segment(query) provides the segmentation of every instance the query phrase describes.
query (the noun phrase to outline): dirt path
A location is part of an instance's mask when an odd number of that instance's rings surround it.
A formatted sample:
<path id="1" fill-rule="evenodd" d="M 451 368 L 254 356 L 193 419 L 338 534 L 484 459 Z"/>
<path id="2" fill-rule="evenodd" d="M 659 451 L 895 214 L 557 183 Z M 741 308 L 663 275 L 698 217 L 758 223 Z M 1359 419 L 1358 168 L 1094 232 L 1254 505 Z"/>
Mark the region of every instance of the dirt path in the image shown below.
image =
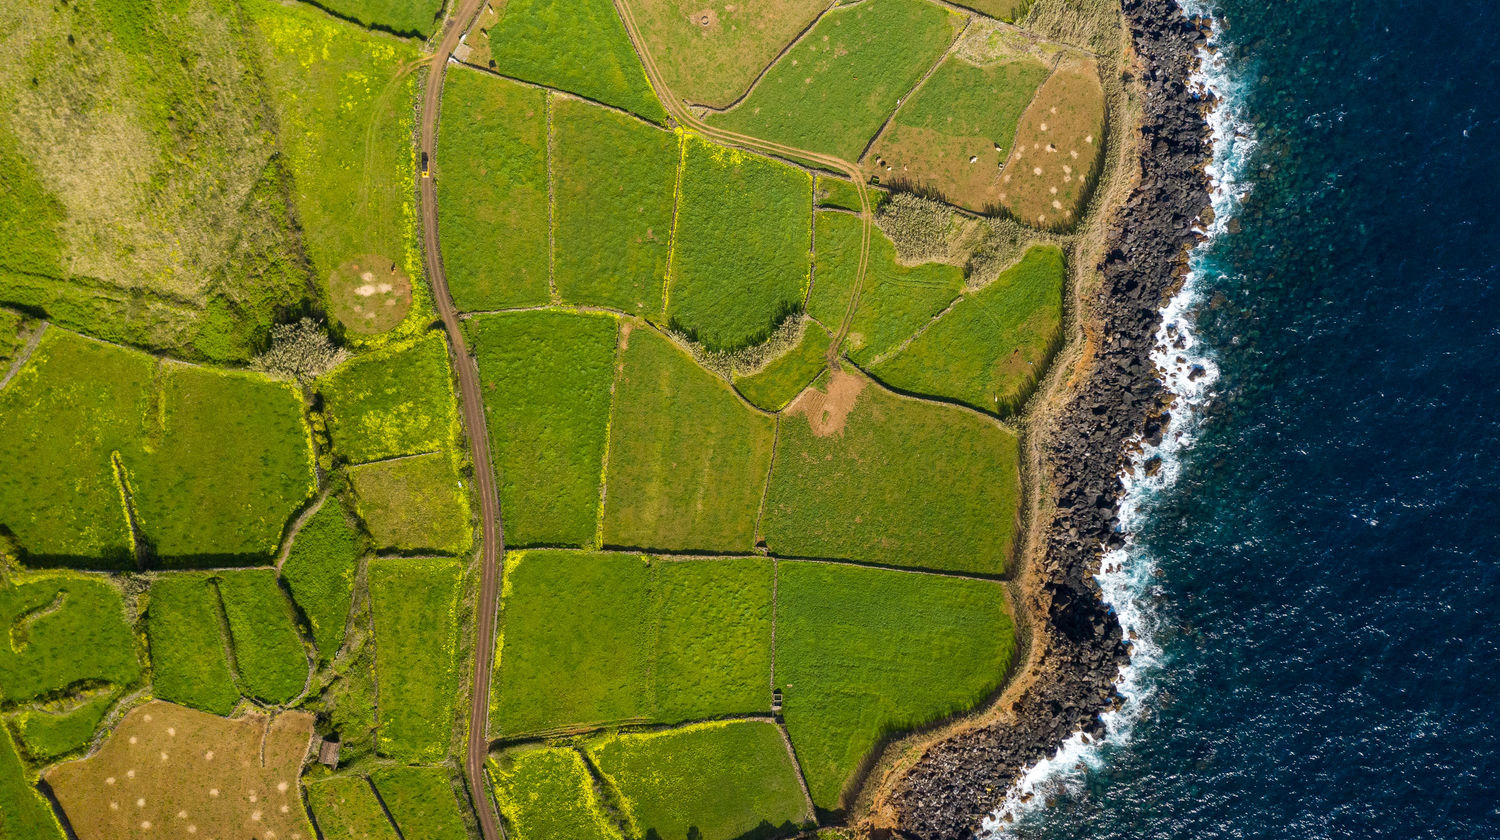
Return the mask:
<path id="1" fill-rule="evenodd" d="M 40 342 L 43 334 L 50 326 L 48 322 L 42 321 L 34 329 L 26 344 L 13 361 L 3 379 L 0 379 L 0 388 L 4 388 L 16 376 L 33 354 Z"/>
<path id="2" fill-rule="evenodd" d="M 437 202 L 433 178 L 419 176 L 423 247 L 427 274 L 449 343 L 459 381 L 462 415 L 470 446 L 479 498 L 482 533 L 482 568 L 476 621 L 477 633 L 464 771 L 484 840 L 500 840 L 505 836 L 484 783 L 484 764 L 487 756 L 488 701 L 493 662 L 499 589 L 498 559 L 503 552 L 503 528 L 491 460 L 477 367 L 468 350 L 446 280 L 438 242 Z M 433 56 L 425 86 L 420 117 L 420 152 L 435 167 L 435 142 L 443 83 L 448 61 L 463 34 L 480 9 L 483 0 L 461 0 L 445 20 L 443 32 Z"/>

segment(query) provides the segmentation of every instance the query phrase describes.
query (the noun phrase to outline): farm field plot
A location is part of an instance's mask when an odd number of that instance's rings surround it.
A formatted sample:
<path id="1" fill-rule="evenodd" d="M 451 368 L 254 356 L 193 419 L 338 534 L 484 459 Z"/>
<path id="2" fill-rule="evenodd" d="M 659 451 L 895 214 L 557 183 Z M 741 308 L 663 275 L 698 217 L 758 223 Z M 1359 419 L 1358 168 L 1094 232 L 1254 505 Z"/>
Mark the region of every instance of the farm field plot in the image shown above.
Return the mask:
<path id="1" fill-rule="evenodd" d="M 240 695 L 230 668 L 226 644 L 221 629 L 219 595 L 207 574 L 179 572 L 157 576 L 150 585 L 146 622 L 151 657 L 153 689 L 157 697 L 220 715 L 228 715 L 238 702 Z"/>
<path id="2" fill-rule="evenodd" d="M 745 376 L 735 375 L 734 385 L 749 402 L 767 411 L 779 411 L 819 375 L 827 364 L 827 354 L 832 338 L 826 330 L 816 322 L 809 320 L 804 326 L 802 336 L 796 345 L 755 373 Z"/>
<path id="3" fill-rule="evenodd" d="M 558 96 L 552 102 L 553 149 L 551 162 L 555 208 L 555 284 L 561 300 L 570 303 L 608 306 L 641 316 L 656 317 L 662 310 L 662 296 L 671 244 L 680 141 L 674 134 L 586 102 Z"/>
<path id="4" fill-rule="evenodd" d="M 89 743 L 103 720 L 118 698 L 116 693 L 107 690 L 96 694 L 68 708 L 56 710 L 23 710 L 12 717 L 12 727 L 20 744 L 35 762 L 48 762 L 82 749 Z"/>
<path id="5" fill-rule="evenodd" d="M 229 720 L 156 700 L 133 709 L 93 756 L 55 766 L 44 775 L 81 840 L 147 836 L 177 828 L 182 836 L 299 838 L 309 840 L 315 836 L 303 810 L 298 780 L 313 735 L 313 716 L 304 712 L 286 712 L 271 718 L 256 713 Z"/>
<path id="6" fill-rule="evenodd" d="M 996 415 L 1010 414 L 1019 408 L 1040 377 L 1060 339 L 1062 295 L 1065 271 L 1062 251 L 1051 245 L 1029 249 L 1020 261 L 982 289 L 966 296 L 898 353 L 871 367 L 871 374 L 898 390 L 952 399 Z"/>
<path id="7" fill-rule="evenodd" d="M 405 838 L 422 838 L 426 840 L 470 840 L 448 770 L 443 767 L 383 767 L 373 771 L 370 777 L 396 826 Z"/>
<path id="8" fill-rule="evenodd" d="M 547 93 L 459 66 L 446 75 L 443 91 L 442 126 L 436 154 L 441 162 L 436 184 L 440 213 L 439 230 L 445 270 L 456 307 L 466 312 L 545 303 L 550 300 Z"/>
<path id="9" fill-rule="evenodd" d="M 531 311 L 477 316 L 467 322 L 467 332 L 477 360 L 508 543 L 516 547 L 538 544 L 592 546 L 596 535 L 599 512 L 601 473 L 608 434 L 618 326 L 615 316 L 554 311 Z"/>
<path id="10" fill-rule="evenodd" d="M 307 654 L 293 619 L 290 607 L 277 582 L 275 570 L 269 569 L 245 569 L 218 572 L 217 584 L 228 624 L 241 691 L 245 695 L 270 704 L 288 703 L 302 693 L 309 674 Z"/>
<path id="11" fill-rule="evenodd" d="M 487 27 L 488 66 L 502 74 L 573 93 L 592 100 L 632 112 L 654 122 L 664 122 L 666 115 L 649 82 L 611 0 L 509 0 L 495 11 L 499 17 Z"/>
<path id="12" fill-rule="evenodd" d="M 673 560 L 649 559 L 637 555 L 536 550 L 510 555 L 506 564 L 504 609 L 491 708 L 492 727 L 503 737 L 632 721 L 676 722 L 725 714 L 767 712 L 769 707 L 772 565 L 762 558 Z"/>
<path id="13" fill-rule="evenodd" d="M 326 840 L 400 840 L 387 817 L 369 782 L 363 776 L 339 776 L 306 784 L 308 799 L 322 837 Z"/>
<path id="14" fill-rule="evenodd" d="M 1019 504 L 1018 442 L 1014 433 L 965 409 L 894 395 L 857 374 L 841 371 L 824 377 L 785 411 L 767 495 L 763 527 L 768 548 L 781 556 L 848 559 L 897 566 L 991 574 L 1004 573 L 1011 556 Z"/>
<path id="15" fill-rule="evenodd" d="M 691 102 L 717 108 L 726 107 L 743 94 L 763 69 L 830 5 L 829 0 L 773 0 L 750 7 L 734 3 L 705 4 L 699 0 L 643 0 L 632 5 L 641 33 L 667 84 L 673 92 Z"/>
<path id="16" fill-rule="evenodd" d="M 818 174 L 815 179 L 815 205 L 820 208 L 838 208 L 858 212 L 862 210 L 856 186 L 848 179 Z M 872 209 L 879 207 L 888 196 L 888 192 L 878 187 L 866 185 Z"/>
<path id="17" fill-rule="evenodd" d="M 673 326 L 711 349 L 735 349 L 764 341 L 780 321 L 800 308 L 808 283 L 812 178 L 806 173 L 771 159 L 721 147 L 689 134 L 684 154 L 681 193 L 666 313 Z"/>
<path id="18" fill-rule="evenodd" d="M 369 27 L 426 38 L 434 34 L 440 20 L 443 3 L 439 0 L 324 0 L 319 4 L 341 16 L 351 18 Z"/>
<path id="19" fill-rule="evenodd" d="M 376 646 L 376 671 L 379 706 L 378 752 L 403 761 L 437 760 L 446 754 L 453 726 L 455 699 L 460 693 L 457 658 L 462 567 L 457 561 L 442 559 L 377 558 L 369 562 L 368 580 Z"/>
<path id="20" fill-rule="evenodd" d="M 284 190 L 290 177 L 279 159 L 264 92 L 250 68 L 257 64 L 253 38 L 232 2 L 209 0 L 195 4 L 192 16 L 158 6 L 88 0 L 76 4 L 8 3 L 2 27 L 8 33 L 5 66 L 0 69 L 0 183 L 0 301 L 42 309 L 50 321 L 116 341 L 131 342 L 195 359 L 242 361 L 249 357 L 280 308 L 318 300 Z"/>
<path id="21" fill-rule="evenodd" d="M 1049 68 L 1033 57 L 1021 57 L 980 66 L 957 54 L 948 56 L 920 89 L 902 106 L 887 129 L 874 144 L 863 162 L 865 171 L 886 184 L 903 184 L 920 190 L 936 192 L 949 202 L 976 212 L 990 212 L 1000 207 L 1001 167 L 1012 148 L 1017 125 L 1032 96 L 1049 75 Z"/>
<path id="22" fill-rule="evenodd" d="M 0 727 L 0 826 L 13 836 L 30 840 L 64 840 L 65 836 L 47 800 L 30 782 L 9 731 L 4 727 Z"/>
<path id="23" fill-rule="evenodd" d="M 1015 652 L 1014 627 L 1001 583 L 823 563 L 781 561 L 777 625 L 777 684 L 783 689 L 785 721 L 813 799 L 820 808 L 835 810 L 847 804 L 840 799 L 851 776 L 867 753 L 885 736 L 917 727 L 976 704 L 1002 684 Z"/>
<path id="24" fill-rule="evenodd" d="M 575 750 L 566 748 L 521 747 L 493 756 L 488 765 L 500 811 L 507 825 L 508 835 L 515 840 L 551 840 L 556 837 L 577 840 L 623 840 L 622 835 L 605 812 L 583 759 Z"/>
<path id="25" fill-rule="evenodd" d="M 60 692 L 82 682 L 102 682 L 121 687 L 131 686 L 141 674 L 133 636 L 126 620 L 121 594 L 107 579 L 64 572 L 42 575 L 28 574 L 8 584 L 0 584 L 0 627 L 6 628 L 8 643 L 0 646 L 0 701 L 11 705 Z"/>
<path id="26" fill-rule="evenodd" d="M 472 544 L 473 534 L 468 494 L 450 457 L 445 451 L 376 462 L 351 468 L 348 472 L 357 499 L 356 510 L 367 527 L 377 550 L 412 554 L 417 553 L 464 554 Z"/>
<path id="27" fill-rule="evenodd" d="M 1000 201 L 1020 220 L 1035 227 L 1052 229 L 1069 227 L 1075 223 L 1101 161 L 1104 141 L 1105 103 L 1098 67 L 1091 59 L 1071 58 L 1063 61 L 1037 92 L 1022 118 L 1002 178 Z"/>
<path id="28" fill-rule="evenodd" d="M 963 25 L 962 16 L 934 3 L 917 0 L 870 0 L 830 11 L 766 73 L 744 101 L 724 113 L 711 115 L 709 122 L 717 127 L 855 161 L 903 98 L 951 44 Z"/>
<path id="29" fill-rule="evenodd" d="M 338 453 L 351 464 L 438 450 L 458 437 L 457 404 L 454 394 L 446 338 L 436 330 L 411 343 L 385 348 L 354 358 L 326 375 L 318 387 L 324 398 L 330 436 Z"/>
<path id="30" fill-rule="evenodd" d="M 338 269 L 354 262 L 396 267 L 397 277 L 421 278 L 423 265 L 416 230 L 415 196 L 411 184 L 414 154 L 411 144 L 419 51 L 415 43 L 339 21 L 310 5 L 247 0 L 243 7 L 259 37 L 262 74 L 274 108 L 308 258 L 322 289 Z M 332 314 L 356 334 L 364 329 L 355 285 L 341 284 L 329 301 Z"/>
<path id="31" fill-rule="evenodd" d="M 329 498 L 298 532 L 281 570 L 281 576 L 309 625 L 319 655 L 324 662 L 332 660 L 342 644 L 353 598 L 354 585 L 360 553 L 360 538 L 351 526 L 340 502 L 335 498 Z"/>
<path id="32" fill-rule="evenodd" d="M 774 420 L 741 403 L 728 384 L 705 371 L 671 341 L 644 327 L 628 332 L 611 420 L 602 544 L 662 550 L 748 551 L 753 547 L 755 524 L 774 439 Z"/>
<path id="33" fill-rule="evenodd" d="M 793 761 L 775 725 L 768 721 L 736 721 L 701 724 L 658 733 L 613 735 L 590 744 L 589 750 L 604 775 L 620 793 L 628 821 L 638 835 L 668 837 L 700 837 L 704 840 L 732 840 L 759 830 L 787 835 L 812 817 L 799 783 Z"/>

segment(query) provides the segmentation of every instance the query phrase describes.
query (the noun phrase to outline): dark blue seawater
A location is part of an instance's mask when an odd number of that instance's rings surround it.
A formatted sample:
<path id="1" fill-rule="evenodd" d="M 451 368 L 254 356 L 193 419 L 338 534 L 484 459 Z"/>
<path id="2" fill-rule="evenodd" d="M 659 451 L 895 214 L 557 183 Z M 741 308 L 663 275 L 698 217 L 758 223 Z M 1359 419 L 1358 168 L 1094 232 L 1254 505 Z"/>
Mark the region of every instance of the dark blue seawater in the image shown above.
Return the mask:
<path id="1" fill-rule="evenodd" d="M 1135 547 L 1159 572 L 1146 601 L 1159 623 L 1160 666 L 1147 676 L 1154 692 L 1130 735 L 1046 809 L 1025 815 L 1012 834 L 1028 838 L 1500 838 L 1500 336 L 1500 1 L 1488 0 L 1215 0 L 1230 72 L 1241 79 L 1242 110 L 1258 142 L 1241 177 L 1250 187 L 1235 230 L 1219 235 L 1207 250 L 1198 331 L 1221 373 L 1194 446 L 1182 453 L 1177 484 L 1147 500 Z"/>

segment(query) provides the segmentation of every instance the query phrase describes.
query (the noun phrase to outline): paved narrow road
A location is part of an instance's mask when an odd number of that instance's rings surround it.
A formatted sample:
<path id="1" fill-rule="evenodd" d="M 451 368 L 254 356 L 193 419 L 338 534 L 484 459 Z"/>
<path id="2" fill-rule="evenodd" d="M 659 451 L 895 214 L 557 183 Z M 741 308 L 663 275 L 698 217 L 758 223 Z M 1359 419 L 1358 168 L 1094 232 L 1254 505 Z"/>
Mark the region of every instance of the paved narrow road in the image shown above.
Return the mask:
<path id="1" fill-rule="evenodd" d="M 504 549 L 502 520 L 489 452 L 486 424 L 477 368 L 468 351 L 446 280 L 439 248 L 435 183 L 431 177 L 420 177 L 420 203 L 426 271 L 451 348 L 459 380 L 462 415 L 470 445 L 479 500 L 482 529 L 482 570 L 476 619 L 477 631 L 467 747 L 464 768 L 484 840 L 500 840 L 505 836 L 484 785 L 484 766 L 488 747 L 487 720 L 499 591 L 499 559 Z M 423 97 L 420 121 L 420 151 L 431 165 L 436 164 L 435 141 L 444 78 L 448 60 L 469 23 L 473 20 L 484 0 L 463 0 L 445 21 L 442 37 L 432 58 Z"/>

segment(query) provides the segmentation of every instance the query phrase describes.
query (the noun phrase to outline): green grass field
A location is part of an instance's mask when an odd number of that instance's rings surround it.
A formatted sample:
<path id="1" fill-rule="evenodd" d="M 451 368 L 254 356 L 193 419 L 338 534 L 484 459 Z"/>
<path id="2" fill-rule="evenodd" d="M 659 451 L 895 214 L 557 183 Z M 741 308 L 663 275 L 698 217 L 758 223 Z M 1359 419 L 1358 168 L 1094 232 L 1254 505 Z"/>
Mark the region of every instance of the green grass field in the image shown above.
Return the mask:
<path id="1" fill-rule="evenodd" d="M 653 318 L 660 313 L 672 234 L 679 141 L 674 134 L 582 101 L 559 97 L 553 101 L 553 186 L 555 201 L 555 284 L 563 302 L 607 306 Z"/>
<path id="2" fill-rule="evenodd" d="M 673 722 L 725 714 L 765 712 L 769 709 L 771 565 L 763 559 L 650 560 L 630 554 L 561 552 L 540 550 L 513 554 L 506 562 L 504 607 L 491 709 L 494 733 L 504 737 L 635 720 Z"/>
<path id="3" fill-rule="evenodd" d="M 315 490 L 313 455 L 300 394 L 294 386 L 258 375 L 164 363 L 160 373 L 160 403 L 154 418 L 148 420 L 141 445 L 145 457 L 124 456 L 136 513 L 154 554 L 164 565 L 234 564 L 267 559 L 276 551 L 286 522 Z"/>
<path id="4" fill-rule="evenodd" d="M 500 812 L 507 826 L 507 833 L 511 840 L 554 840 L 559 837 L 574 840 L 623 840 L 622 835 L 604 811 L 587 768 L 581 756 L 573 749 L 524 747 L 493 756 L 488 766 Z"/>
<path id="5" fill-rule="evenodd" d="M 353 596 L 354 583 L 361 549 L 359 535 L 351 526 L 340 502 L 335 498 L 329 498 L 298 532 L 280 572 L 308 623 L 320 658 L 325 662 L 332 660 L 343 643 Z"/>
<path id="6" fill-rule="evenodd" d="M 8 729 L 0 725 L 0 828 L 6 832 L 6 836 L 31 840 L 64 840 L 65 836 L 47 800 L 33 785 L 27 774 Z"/>
<path id="7" fill-rule="evenodd" d="M 806 173 L 770 159 L 722 147 L 688 135 L 666 312 L 672 324 L 712 349 L 733 349 L 763 342 L 784 317 L 800 308 L 808 282 L 811 202 L 811 177 Z"/>
<path id="8" fill-rule="evenodd" d="M 462 566 L 454 561 L 442 559 L 379 558 L 370 561 L 368 569 L 369 587 L 375 635 L 379 725 L 378 751 L 383 755 L 405 761 L 437 760 L 446 755 L 453 728 L 455 703 L 460 694 L 457 655 Z"/>
<path id="9" fill-rule="evenodd" d="M 365 25 L 398 33 L 426 38 L 431 36 L 437 29 L 443 7 L 441 0 L 324 0 L 320 4 L 336 14 L 356 20 Z"/>
<path id="10" fill-rule="evenodd" d="M 65 710 L 22 710 L 12 718 L 13 729 L 20 744 L 31 758 L 38 763 L 49 762 L 81 750 L 89 744 L 100 724 L 119 696 L 111 691 L 105 691 L 89 698 L 83 702 Z"/>
<path id="11" fill-rule="evenodd" d="M 739 721 L 703 724 L 659 733 L 614 735 L 590 745 L 589 750 L 604 775 L 620 793 L 628 820 L 638 836 L 697 837 L 706 840 L 732 840 L 776 827 L 788 835 L 811 817 L 791 758 L 775 725 L 767 721 Z"/>
<path id="12" fill-rule="evenodd" d="M 0 369 L 8 369 L 16 354 L 23 349 L 25 342 L 22 332 L 34 327 L 30 320 L 12 310 L 0 308 Z"/>
<path id="13" fill-rule="evenodd" d="M 218 585 L 230 633 L 241 692 L 246 696 L 274 705 L 287 703 L 302 694 L 309 672 L 307 653 L 294 622 L 290 606 L 282 592 L 273 569 L 243 569 L 218 573 Z"/>
<path id="14" fill-rule="evenodd" d="M 530 82 L 556 88 L 632 112 L 655 122 L 665 122 L 666 114 L 651 87 L 619 16 L 610 0 L 507 0 L 488 32 L 490 64 L 498 72 Z"/>
<path id="15" fill-rule="evenodd" d="M 206 574 L 178 572 L 160 575 L 151 582 L 146 619 L 147 635 L 150 645 L 153 691 L 158 698 L 221 715 L 230 714 L 240 696 L 230 669 L 225 640 L 222 635 L 218 593 Z"/>
<path id="16" fill-rule="evenodd" d="M 547 104 L 545 92 L 463 68 L 453 68 L 444 83 L 436 188 L 440 208 L 439 227 L 445 271 L 455 305 L 461 310 L 474 311 L 544 303 L 550 299 L 549 277 Z"/>
<path id="17" fill-rule="evenodd" d="M 470 840 L 448 770 L 443 767 L 383 767 L 373 771 L 370 777 L 403 837 L 427 840 Z"/>
<path id="18" fill-rule="evenodd" d="M 364 777 L 348 775 L 315 781 L 305 786 L 306 795 L 321 836 L 325 840 L 399 840 L 397 833 L 388 820 L 374 792 Z"/>
<path id="19" fill-rule="evenodd" d="M 845 178 L 834 177 L 820 174 L 815 178 L 815 204 L 821 208 L 839 208 L 858 212 L 862 210 L 857 189 L 852 182 Z M 872 209 L 880 206 L 888 196 L 887 192 L 877 187 L 867 186 Z"/>
<path id="20" fill-rule="evenodd" d="M 81 682 L 106 682 L 122 688 L 135 684 L 140 672 L 133 635 L 127 623 L 120 592 L 105 578 L 63 573 L 27 575 L 9 585 L 0 584 L 0 627 L 6 628 L 8 643 L 0 646 L 0 703 L 18 703 L 61 692 Z"/>
<path id="21" fill-rule="evenodd" d="M 731 110 L 709 118 L 715 126 L 855 162 L 865 147 L 897 105 L 954 40 L 962 24 L 962 16 L 925 0 L 870 0 L 830 12 L 768 71 L 747 99 Z"/>
<path id="22" fill-rule="evenodd" d="M 457 437 L 457 404 L 454 395 L 446 338 L 436 330 L 409 344 L 394 346 L 356 357 L 322 378 L 319 389 L 324 398 L 329 430 L 336 451 L 348 462 L 357 464 L 390 457 L 436 451 Z"/>
<path id="23" fill-rule="evenodd" d="M 637 328 L 629 334 L 612 414 L 603 527 L 603 545 L 673 550 L 747 551 L 753 547 L 755 524 L 774 438 L 774 420 L 743 405 L 728 385 L 701 368 L 683 351 L 648 328 Z"/>
<path id="24" fill-rule="evenodd" d="M 1018 442 L 1014 433 L 963 409 L 897 396 L 855 374 L 843 373 L 848 381 L 820 380 L 819 390 L 833 390 L 822 411 L 835 413 L 841 429 L 806 414 L 817 407 L 784 416 L 762 524 L 769 550 L 785 556 L 847 559 L 899 566 L 995 574 L 1007 569 L 1017 526 L 1019 495 Z"/>
<path id="25" fill-rule="evenodd" d="M 767 411 L 779 411 L 819 375 L 827 364 L 827 352 L 832 340 L 829 332 L 810 320 L 805 326 L 803 336 L 796 345 L 755 373 L 747 376 L 735 376 L 734 385 L 749 402 Z"/>
<path id="26" fill-rule="evenodd" d="M 478 316 L 467 322 L 467 332 L 477 359 L 508 545 L 593 545 L 597 530 L 601 474 L 608 431 L 618 324 L 614 317 L 546 311 L 534 311 Z"/>
<path id="27" fill-rule="evenodd" d="M 351 468 L 348 472 L 355 492 L 357 513 L 366 526 L 377 550 L 410 554 L 425 553 L 460 555 L 467 552 L 474 540 L 468 493 L 449 455 L 445 451 L 428 454 L 377 462 Z"/>
<path id="28" fill-rule="evenodd" d="M 1001 583 L 838 565 L 782 561 L 780 568 L 776 661 L 778 685 L 783 689 L 785 721 L 815 804 L 831 811 L 840 808 L 840 795 L 864 757 L 886 735 L 925 724 L 975 705 L 1001 685 L 1015 652 L 1014 629 Z"/>
<path id="29" fill-rule="evenodd" d="M 1001 167 L 1012 148 L 1017 125 L 1032 96 L 1051 71 L 1036 58 L 1026 57 L 979 66 L 957 55 L 950 55 L 910 100 L 905 103 L 864 160 L 865 170 L 886 184 L 900 183 L 926 191 L 935 191 L 947 201 L 976 212 L 990 212 L 1000 207 Z"/>
<path id="30" fill-rule="evenodd" d="M 317 281 L 324 285 L 338 266 L 372 255 L 387 259 L 415 280 L 424 274 L 417 234 L 415 192 L 412 186 L 415 153 L 412 145 L 419 52 L 417 44 L 342 22 L 309 5 L 249 0 L 242 5 L 259 36 L 262 73 L 280 130 L 281 147 L 291 171 L 296 210 Z"/>
<path id="31" fill-rule="evenodd" d="M 1061 307 L 1065 269 L 1062 251 L 1050 245 L 1030 249 L 1018 264 L 1002 273 L 995 281 L 963 299 L 899 353 L 871 367 L 872 374 L 897 389 L 959 401 L 999 416 L 1017 411 L 1034 388 L 1061 337 Z"/>

